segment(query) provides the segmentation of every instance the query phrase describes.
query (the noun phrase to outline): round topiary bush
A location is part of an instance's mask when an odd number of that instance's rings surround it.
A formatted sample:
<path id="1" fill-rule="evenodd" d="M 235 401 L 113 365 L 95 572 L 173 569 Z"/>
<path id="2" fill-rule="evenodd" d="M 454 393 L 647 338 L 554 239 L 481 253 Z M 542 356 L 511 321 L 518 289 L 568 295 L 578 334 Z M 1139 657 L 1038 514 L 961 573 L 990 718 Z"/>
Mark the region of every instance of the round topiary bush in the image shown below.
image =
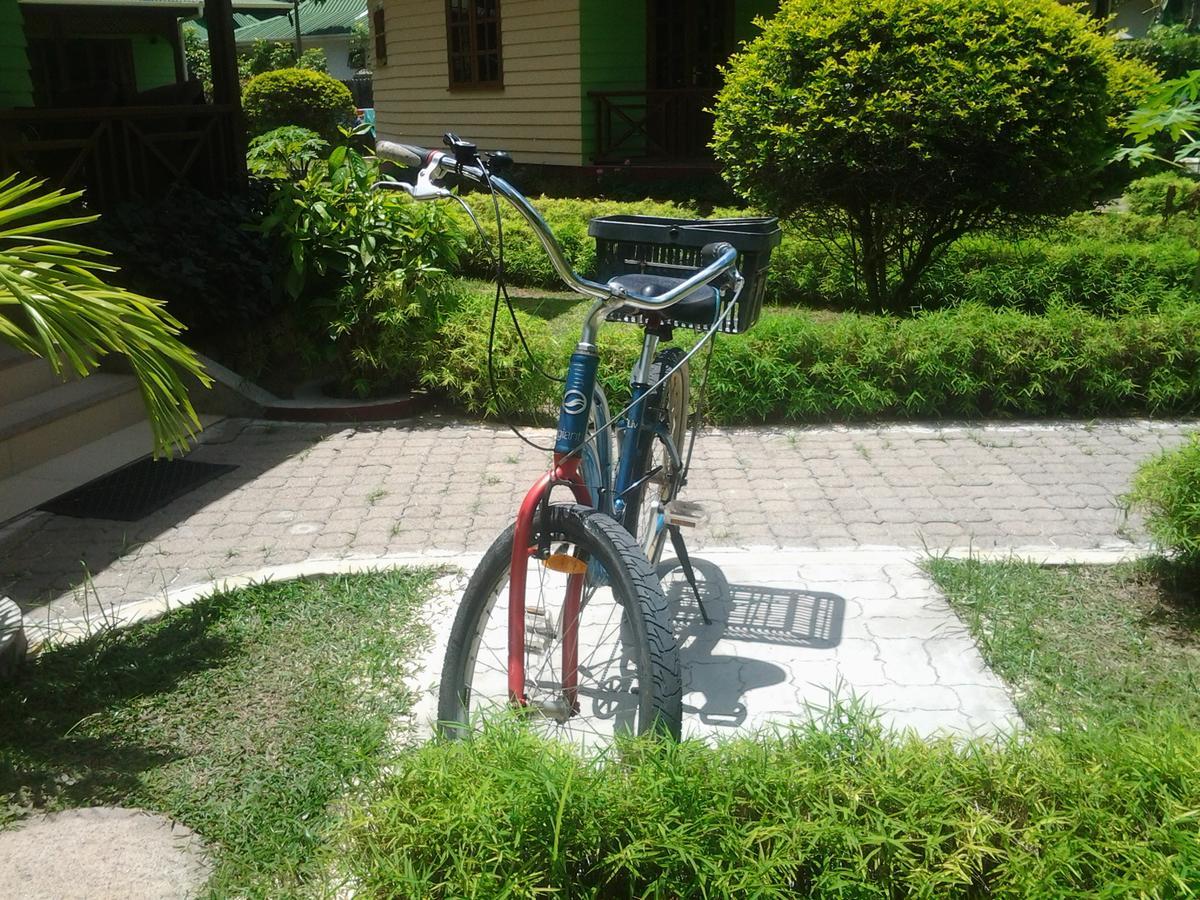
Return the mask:
<path id="1" fill-rule="evenodd" d="M 315 132 L 326 140 L 333 141 L 338 138 L 338 127 L 352 123 L 356 110 L 351 93 L 345 85 L 327 74 L 307 69 L 290 68 L 265 72 L 249 80 L 243 94 L 243 105 L 251 135 L 259 135 L 283 126 L 298 125 Z"/>
<path id="2" fill-rule="evenodd" d="M 1113 123 L 1132 80 L 1148 86 L 1154 74 L 1115 55 L 1114 41 L 1078 12 L 1053 0 L 784 0 L 776 17 L 763 23 L 763 32 L 731 60 L 715 106 L 714 150 L 732 187 L 754 204 L 796 221 L 837 246 L 858 273 L 862 289 L 879 308 L 903 309 L 917 279 L 945 246 L 964 233 L 1038 215 L 1065 212 L 1083 203 L 1118 135 Z"/>

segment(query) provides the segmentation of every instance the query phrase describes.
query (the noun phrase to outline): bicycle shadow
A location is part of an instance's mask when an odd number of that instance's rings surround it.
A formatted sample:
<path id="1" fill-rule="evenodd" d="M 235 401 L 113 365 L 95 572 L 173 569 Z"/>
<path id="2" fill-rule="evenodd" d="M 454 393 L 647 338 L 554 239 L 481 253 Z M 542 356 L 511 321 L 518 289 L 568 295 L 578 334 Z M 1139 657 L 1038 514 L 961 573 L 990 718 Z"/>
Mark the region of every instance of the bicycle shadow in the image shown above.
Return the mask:
<path id="1" fill-rule="evenodd" d="M 696 715 L 703 724 L 735 728 L 745 723 L 749 713 L 745 699 L 750 692 L 788 681 L 789 673 L 784 666 L 748 656 L 715 652 L 722 641 L 811 650 L 834 649 L 841 641 L 846 599 L 833 593 L 757 585 L 730 583 L 719 566 L 706 560 L 691 557 L 699 593 L 712 624 L 705 624 L 694 594 L 675 559 L 663 560 L 657 571 L 668 600 L 679 652 L 685 697 L 699 693 L 705 698 L 702 706 L 684 703 L 684 714 Z"/>

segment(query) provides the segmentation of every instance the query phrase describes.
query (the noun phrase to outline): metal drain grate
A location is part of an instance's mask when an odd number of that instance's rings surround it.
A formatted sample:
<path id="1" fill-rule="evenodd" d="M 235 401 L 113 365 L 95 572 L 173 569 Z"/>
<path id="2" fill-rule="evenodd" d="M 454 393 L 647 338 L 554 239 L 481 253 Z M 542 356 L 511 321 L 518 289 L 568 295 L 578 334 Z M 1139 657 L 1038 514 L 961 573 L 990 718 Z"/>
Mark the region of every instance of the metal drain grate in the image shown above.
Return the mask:
<path id="1" fill-rule="evenodd" d="M 168 460 L 146 458 L 42 504 L 39 509 L 56 514 L 79 518 L 95 518 L 135 522 L 207 482 L 238 467 L 234 465 L 206 463 L 180 459 Z"/>

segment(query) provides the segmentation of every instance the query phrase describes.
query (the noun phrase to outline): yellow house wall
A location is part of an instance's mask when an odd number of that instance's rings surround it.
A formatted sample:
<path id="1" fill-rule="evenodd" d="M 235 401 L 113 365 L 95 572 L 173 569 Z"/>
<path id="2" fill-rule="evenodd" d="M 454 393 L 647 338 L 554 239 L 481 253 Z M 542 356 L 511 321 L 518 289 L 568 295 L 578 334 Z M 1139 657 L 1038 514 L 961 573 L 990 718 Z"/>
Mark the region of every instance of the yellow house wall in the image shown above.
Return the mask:
<path id="1" fill-rule="evenodd" d="M 441 147 L 441 134 L 451 130 L 487 149 L 507 149 L 517 162 L 580 166 L 582 160 L 579 0 L 501 0 L 501 31 L 504 88 L 479 90 L 449 90 L 445 0 L 371 0 L 369 10 L 384 9 L 388 56 L 386 64 L 374 66 L 374 92 L 378 136 L 425 146 Z"/>

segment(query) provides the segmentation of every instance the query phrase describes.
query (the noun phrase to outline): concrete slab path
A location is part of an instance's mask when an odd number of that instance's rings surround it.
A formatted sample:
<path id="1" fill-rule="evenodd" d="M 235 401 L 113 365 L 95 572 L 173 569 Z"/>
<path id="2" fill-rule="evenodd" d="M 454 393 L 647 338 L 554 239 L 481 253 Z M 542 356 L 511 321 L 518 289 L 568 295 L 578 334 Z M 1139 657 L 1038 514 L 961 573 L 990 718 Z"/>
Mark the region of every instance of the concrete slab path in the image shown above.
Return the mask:
<path id="1" fill-rule="evenodd" d="M 1021 722 L 1004 683 L 988 669 L 965 628 L 907 551 L 729 549 L 700 551 L 693 560 L 711 625 L 704 624 L 692 594 L 672 559 L 659 568 L 671 606 L 684 686 L 684 736 L 713 740 L 794 723 L 801 717 L 826 710 L 833 699 L 860 698 L 879 713 L 883 723 L 897 729 L 911 728 L 921 735 L 993 735 L 1017 728 Z M 435 637 L 421 664 L 417 687 L 421 699 L 412 717 L 417 740 L 428 735 L 437 719 L 437 695 L 446 643 L 466 576 L 445 578 L 428 610 Z M 476 557 L 448 561 L 469 573 Z"/>

